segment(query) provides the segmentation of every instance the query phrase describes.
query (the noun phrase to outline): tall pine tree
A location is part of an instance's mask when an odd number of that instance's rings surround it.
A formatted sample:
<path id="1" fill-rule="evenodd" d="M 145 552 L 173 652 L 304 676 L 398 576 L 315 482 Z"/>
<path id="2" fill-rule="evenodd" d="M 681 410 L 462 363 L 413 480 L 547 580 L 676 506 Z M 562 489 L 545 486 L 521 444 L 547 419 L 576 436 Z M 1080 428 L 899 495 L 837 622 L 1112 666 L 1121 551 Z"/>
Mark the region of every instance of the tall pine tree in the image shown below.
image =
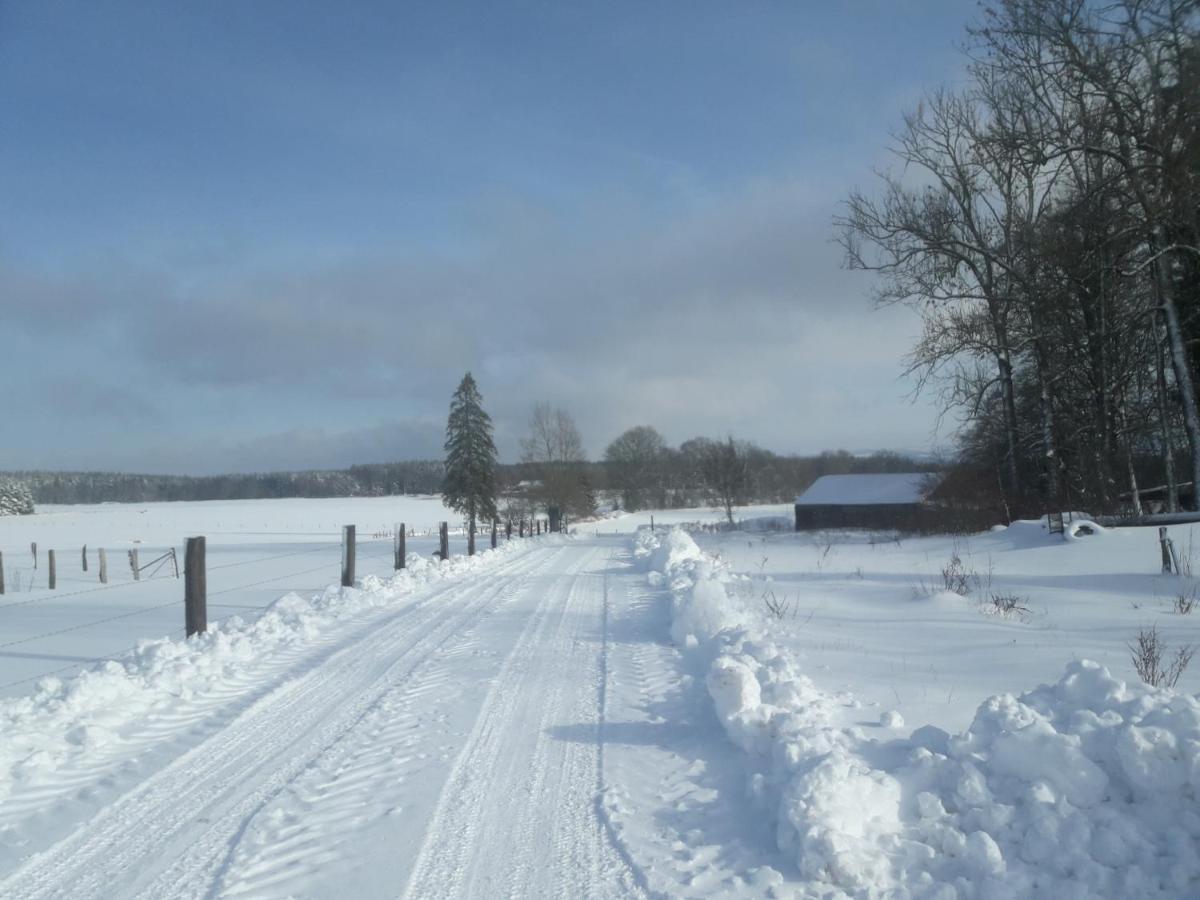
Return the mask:
<path id="1" fill-rule="evenodd" d="M 476 524 L 478 520 L 493 521 L 496 516 L 496 476 L 497 452 L 492 436 L 493 428 L 490 418 L 482 407 L 482 399 L 472 375 L 467 372 L 451 400 L 445 446 L 446 456 L 443 498 L 446 505 L 468 518 L 468 554 L 474 554 Z"/>

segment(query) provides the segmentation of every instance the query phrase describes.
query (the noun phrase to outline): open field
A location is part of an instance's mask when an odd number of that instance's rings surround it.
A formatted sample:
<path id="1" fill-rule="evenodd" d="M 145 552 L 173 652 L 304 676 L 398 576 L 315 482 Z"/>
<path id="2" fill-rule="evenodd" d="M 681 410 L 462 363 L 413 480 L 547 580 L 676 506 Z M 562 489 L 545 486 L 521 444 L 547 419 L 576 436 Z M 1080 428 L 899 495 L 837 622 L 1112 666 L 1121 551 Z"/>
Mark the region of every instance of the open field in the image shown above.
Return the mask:
<path id="1" fill-rule="evenodd" d="M 1156 527 L 1119 528 L 1071 541 L 1047 533 L 1039 523 L 1021 521 L 1006 529 L 972 536 L 901 538 L 850 532 L 695 534 L 698 544 L 749 578 L 734 591 L 770 633 L 799 653 L 809 675 L 828 689 L 847 690 L 878 708 L 898 710 L 912 724 L 932 723 L 952 731 L 967 727 L 979 704 L 992 693 L 1027 689 L 1057 679 L 1068 661 L 1086 658 L 1102 663 L 1119 677 L 1136 680 L 1128 647 L 1140 629 L 1156 625 L 1170 647 L 1200 643 L 1200 603 L 1191 615 L 1175 612 L 1180 596 L 1185 603 L 1200 594 L 1200 579 L 1161 574 Z M 1186 560 L 1200 543 L 1197 526 L 1174 526 L 1169 531 Z M 957 555 L 961 596 L 945 590 L 943 572 Z M 1200 661 L 1179 680 L 1181 690 L 1200 691 Z M 1001 615 L 991 598 L 1015 597 L 1020 608 Z M 779 612 L 778 617 L 766 608 L 768 598 Z"/>
<path id="2" fill-rule="evenodd" d="M 183 635 L 183 584 L 175 578 L 170 559 L 142 574 L 142 581 L 134 582 L 126 551 L 136 548 L 143 566 L 175 547 L 182 568 L 184 539 L 196 535 L 206 536 L 210 623 L 235 614 L 250 619 L 285 593 L 315 593 L 339 580 L 341 525 L 357 525 L 357 575 L 383 575 L 392 572 L 392 530 L 399 521 L 418 534 L 408 539 L 407 552 L 428 555 L 436 548 L 436 526 L 443 519 L 457 526 L 457 517 L 435 497 L 384 497 L 43 506 L 34 516 L 0 517 L 0 550 L 4 558 L 6 593 L 0 599 L 0 697 L 29 693 L 36 678 L 49 673 L 67 674 L 89 661 L 118 654 L 145 638 Z M 47 550 L 56 549 L 57 590 L 47 589 Z M 97 549 L 107 550 L 109 584 L 99 584 Z M 34 567 L 29 543 L 38 543 L 39 567 Z M 82 572 L 81 549 L 88 546 L 89 568 Z"/>
<path id="3" fill-rule="evenodd" d="M 392 531 L 402 521 L 410 532 L 406 551 L 427 556 L 435 551 L 437 523 L 448 520 L 452 529 L 451 553 L 466 552 L 459 519 L 437 496 L 246 500 L 162 503 L 41 506 L 34 516 L 0 517 L 0 551 L 3 555 L 6 592 L 0 599 L 0 697 L 29 694 L 38 678 L 47 675 L 65 676 L 99 660 L 116 656 L 145 639 L 183 636 L 183 587 L 169 559 L 147 569 L 135 583 L 126 554 L 136 548 L 142 567 L 174 548 L 182 568 L 184 539 L 198 534 L 207 537 L 209 623 L 236 615 L 249 620 L 287 593 L 315 594 L 339 579 L 342 525 L 357 526 L 357 576 L 392 573 Z M 716 513 L 704 509 L 631 514 L 583 527 L 600 532 L 626 532 L 651 519 L 664 524 L 715 519 Z M 48 590 L 47 550 L 56 550 L 57 588 Z M 107 550 L 109 584 L 99 584 L 97 549 Z M 88 547 L 88 572 L 82 570 L 81 550 Z M 30 544 L 38 544 L 38 565 L 35 569 Z"/>
<path id="4" fill-rule="evenodd" d="M 828 686 L 852 690 L 865 700 L 902 711 L 908 720 L 964 728 L 981 699 L 998 690 L 1023 688 L 1056 678 L 1066 660 L 1087 657 L 1131 677 L 1127 645 L 1140 629 L 1157 623 L 1171 643 L 1200 643 L 1200 608 L 1193 617 L 1172 612 L 1177 598 L 1200 590 L 1191 578 L 1159 575 L 1155 528 L 1117 529 L 1069 543 L 1025 522 L 1003 531 L 967 537 L 919 537 L 891 540 L 887 535 L 762 530 L 785 526 L 792 508 L 783 505 L 737 509 L 747 531 L 695 533 L 699 545 L 750 578 L 737 589 L 749 610 L 770 626 L 771 633 L 804 654 Z M 200 533 L 208 538 L 210 622 L 234 615 L 251 618 L 286 593 L 317 593 L 338 578 L 342 524 L 358 528 L 358 575 L 386 575 L 392 571 L 391 530 L 401 520 L 418 535 L 408 538 L 408 552 L 429 555 L 436 548 L 436 523 L 457 520 L 436 496 L 88 505 L 41 508 L 35 517 L 0 517 L 0 541 L 8 590 L 0 604 L 0 696 L 25 694 L 43 673 L 67 674 L 90 660 L 116 655 L 144 638 L 183 634 L 182 587 L 167 561 L 134 583 L 125 552 L 136 547 L 143 566 L 174 546 L 182 561 L 183 538 Z M 719 512 L 704 508 L 624 514 L 579 526 L 581 532 L 620 535 L 655 522 L 658 527 L 720 522 Z M 971 592 L 959 601 L 940 593 L 942 569 L 958 554 Z M 1024 609 L 1009 615 L 988 614 L 991 594 L 1015 595 Z M 1200 543 L 1194 526 L 1170 529 L 1186 560 Z M 46 552 L 57 549 L 57 591 L 46 589 Z M 98 584 L 96 551 L 101 546 L 108 552 L 109 585 Z M 1199 664 L 1182 678 L 1180 687 L 1200 689 Z M 786 610 L 777 618 L 764 605 L 767 594 Z M 89 572 L 81 570 L 80 549 L 89 547 Z M 32 568 L 31 541 L 39 545 L 39 568 Z M 460 535 L 452 540 L 452 552 L 464 552 Z"/>

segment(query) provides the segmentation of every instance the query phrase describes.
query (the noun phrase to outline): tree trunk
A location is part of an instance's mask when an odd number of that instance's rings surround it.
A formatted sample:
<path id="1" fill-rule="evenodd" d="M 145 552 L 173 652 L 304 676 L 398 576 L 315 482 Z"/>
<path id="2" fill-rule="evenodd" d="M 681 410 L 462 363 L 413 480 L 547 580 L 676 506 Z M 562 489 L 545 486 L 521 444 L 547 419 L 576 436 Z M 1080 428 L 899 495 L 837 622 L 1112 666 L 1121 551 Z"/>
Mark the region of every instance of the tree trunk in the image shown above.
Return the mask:
<path id="1" fill-rule="evenodd" d="M 1094 433 L 1091 437 L 1090 446 L 1094 478 L 1094 488 L 1102 509 L 1107 510 L 1110 506 L 1112 481 L 1110 461 L 1110 406 L 1108 392 L 1108 370 L 1106 346 L 1104 295 L 1099 291 L 1099 301 L 1093 301 L 1093 295 L 1082 288 L 1076 296 L 1087 334 L 1087 352 L 1090 368 L 1091 404 Z"/>
<path id="2" fill-rule="evenodd" d="M 1193 509 L 1197 508 L 1200 497 L 1200 410 L 1198 406 L 1190 359 L 1174 296 L 1174 291 L 1171 279 L 1169 255 L 1164 253 L 1157 260 L 1154 267 L 1165 324 L 1175 381 L 1179 394 L 1191 459 L 1191 477 L 1193 488 Z M 1157 228 L 1155 233 L 1156 239 L 1162 237 L 1162 228 Z M 1156 242 L 1156 246 L 1164 246 L 1161 240 Z"/>
<path id="3" fill-rule="evenodd" d="M 1123 435 L 1124 454 L 1128 478 L 1131 492 L 1133 510 L 1136 516 L 1143 516 L 1143 508 L 1141 502 L 1132 449 L 1132 439 L 1127 424 L 1124 399 L 1122 399 L 1118 412 L 1121 431 Z"/>
<path id="4" fill-rule="evenodd" d="M 1042 466 L 1044 475 L 1043 498 L 1049 504 L 1056 504 L 1060 496 L 1058 461 L 1054 433 L 1051 388 L 1047 372 L 1048 362 L 1042 339 L 1034 340 L 1034 358 L 1039 388 L 1039 414 L 1041 422 Z"/>
<path id="5" fill-rule="evenodd" d="M 1139 488 L 1130 444 L 1126 442 L 1125 451 L 1128 475 L 1131 491 L 1132 503 L 1134 514 L 1139 517 L 1143 515 L 1143 508 L 1140 499 Z"/>
<path id="6" fill-rule="evenodd" d="M 1007 350 L 997 355 L 1001 384 L 1006 447 L 1006 467 L 1010 494 L 1018 500 L 1021 494 L 1018 470 L 1018 430 L 1012 365 L 1008 358 Z"/>
<path id="7" fill-rule="evenodd" d="M 1157 388 L 1158 411 L 1163 460 L 1167 487 L 1167 512 L 1179 512 L 1179 493 L 1172 446 L 1164 348 L 1157 322 L 1155 323 L 1156 337 L 1155 346 L 1156 350 Z"/>

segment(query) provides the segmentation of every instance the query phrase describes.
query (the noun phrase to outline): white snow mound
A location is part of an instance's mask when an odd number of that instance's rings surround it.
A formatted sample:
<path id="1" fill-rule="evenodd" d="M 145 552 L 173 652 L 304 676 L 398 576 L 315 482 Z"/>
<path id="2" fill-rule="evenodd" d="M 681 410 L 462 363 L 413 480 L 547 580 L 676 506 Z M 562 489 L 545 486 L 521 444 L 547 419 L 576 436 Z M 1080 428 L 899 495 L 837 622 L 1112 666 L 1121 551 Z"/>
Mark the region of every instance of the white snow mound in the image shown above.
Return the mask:
<path id="1" fill-rule="evenodd" d="M 664 534 L 639 533 L 634 552 L 673 593 L 673 638 L 708 663 L 707 686 L 728 738 L 746 752 L 749 786 L 775 816 L 778 847 L 792 858 L 802 879 L 827 885 L 832 895 L 959 898 L 1144 898 L 1200 896 L 1200 703 L 1194 696 L 1122 683 L 1096 662 L 1072 661 L 1059 681 L 1018 696 L 1003 694 L 985 700 L 967 731 L 955 736 L 928 725 L 901 740 L 874 740 L 839 722 L 848 698 L 827 693 L 802 674 L 794 659 L 758 631 L 725 586 L 732 577 L 681 531 Z M 897 714 L 882 724 L 899 729 L 904 723 Z"/>

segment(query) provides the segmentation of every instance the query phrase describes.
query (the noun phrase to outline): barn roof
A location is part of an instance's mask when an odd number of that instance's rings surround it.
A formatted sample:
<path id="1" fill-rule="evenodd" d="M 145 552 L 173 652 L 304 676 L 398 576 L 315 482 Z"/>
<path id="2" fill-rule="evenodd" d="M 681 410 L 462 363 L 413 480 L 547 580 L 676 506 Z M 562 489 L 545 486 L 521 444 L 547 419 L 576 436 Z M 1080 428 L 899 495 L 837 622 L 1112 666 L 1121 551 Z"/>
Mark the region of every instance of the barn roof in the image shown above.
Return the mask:
<path id="1" fill-rule="evenodd" d="M 923 501 L 936 482 L 937 476 L 929 473 L 898 473 L 894 474 L 858 474 L 821 476 L 802 494 L 794 501 L 799 505 L 846 505 L 917 504 Z"/>

